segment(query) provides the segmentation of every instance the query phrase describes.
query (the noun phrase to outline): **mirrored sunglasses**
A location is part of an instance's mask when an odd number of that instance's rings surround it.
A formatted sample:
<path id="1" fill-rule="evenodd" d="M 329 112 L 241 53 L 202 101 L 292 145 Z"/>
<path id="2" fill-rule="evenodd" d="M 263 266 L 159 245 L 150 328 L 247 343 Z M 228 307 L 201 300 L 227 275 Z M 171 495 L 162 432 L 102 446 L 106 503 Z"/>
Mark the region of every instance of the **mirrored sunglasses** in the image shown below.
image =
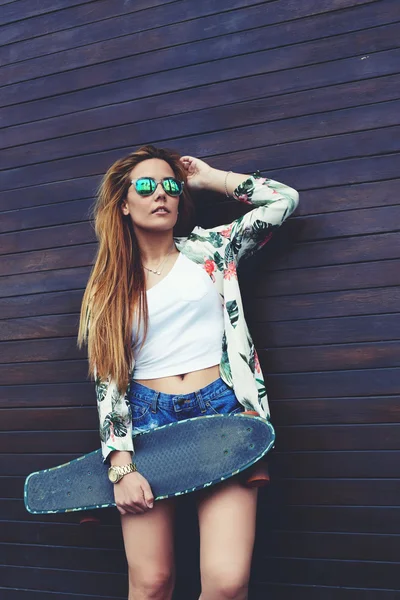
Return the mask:
<path id="1" fill-rule="evenodd" d="M 164 190 L 168 195 L 173 196 L 179 196 L 183 190 L 184 182 L 172 177 L 167 177 L 162 179 L 158 181 L 153 178 L 149 177 L 143 177 L 135 180 L 131 180 L 131 182 L 135 187 L 137 193 L 142 196 L 147 196 L 152 195 L 155 191 L 157 187 L 158 183 L 161 183 Z"/>

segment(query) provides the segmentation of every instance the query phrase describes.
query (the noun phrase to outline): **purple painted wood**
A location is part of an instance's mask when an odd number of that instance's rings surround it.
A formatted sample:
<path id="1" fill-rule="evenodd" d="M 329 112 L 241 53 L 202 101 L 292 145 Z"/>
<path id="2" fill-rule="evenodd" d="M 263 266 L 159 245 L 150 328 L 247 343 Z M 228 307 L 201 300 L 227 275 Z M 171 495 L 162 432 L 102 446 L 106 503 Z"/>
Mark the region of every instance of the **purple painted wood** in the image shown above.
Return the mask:
<path id="1" fill-rule="evenodd" d="M 45 522 L 24 511 L 22 492 L 25 475 L 93 450 L 99 442 L 93 384 L 87 380 L 86 354 L 75 347 L 79 308 L 96 247 L 88 213 L 102 173 L 115 158 L 145 142 L 175 146 L 178 151 L 199 156 L 217 168 L 251 173 L 256 170 L 301 190 L 300 208 L 261 252 L 240 269 L 245 310 L 265 375 L 277 441 L 269 462 L 273 481 L 267 494 L 261 493 L 250 595 L 256 600 L 394 600 L 400 592 L 397 564 L 400 538 L 399 473 L 400 320 L 399 253 L 399 32 L 397 0 L 310 0 L 191 2 L 184 0 L 37 2 L 0 0 L 3 45 L 0 51 L 1 102 L 0 121 L 0 379 L 0 459 L 2 532 L 0 586 L 1 600 L 82 599 L 88 596 L 117 600 L 127 596 L 126 569 L 118 514 L 107 510 L 97 530 L 83 529 L 75 515 L 49 515 Z M 181 502 L 177 542 L 178 579 L 174 600 L 197 600 L 199 593 L 196 519 L 194 506 Z M 247 212 L 244 206 L 214 194 L 196 196 L 199 223 L 206 227 L 230 221 Z"/>

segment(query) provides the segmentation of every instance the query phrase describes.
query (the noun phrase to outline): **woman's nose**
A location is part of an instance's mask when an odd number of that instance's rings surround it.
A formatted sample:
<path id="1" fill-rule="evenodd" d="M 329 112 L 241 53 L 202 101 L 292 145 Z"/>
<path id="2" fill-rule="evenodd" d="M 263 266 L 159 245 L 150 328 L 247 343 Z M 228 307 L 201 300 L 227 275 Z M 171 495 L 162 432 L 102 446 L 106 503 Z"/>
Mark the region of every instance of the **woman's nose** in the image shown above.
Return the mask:
<path id="1" fill-rule="evenodd" d="M 164 189 L 160 181 L 157 185 L 156 189 L 155 189 L 154 193 L 157 199 L 160 195 L 161 194 L 164 198 L 166 194 Z M 159 185 L 160 187 L 162 189 L 159 189 Z"/>

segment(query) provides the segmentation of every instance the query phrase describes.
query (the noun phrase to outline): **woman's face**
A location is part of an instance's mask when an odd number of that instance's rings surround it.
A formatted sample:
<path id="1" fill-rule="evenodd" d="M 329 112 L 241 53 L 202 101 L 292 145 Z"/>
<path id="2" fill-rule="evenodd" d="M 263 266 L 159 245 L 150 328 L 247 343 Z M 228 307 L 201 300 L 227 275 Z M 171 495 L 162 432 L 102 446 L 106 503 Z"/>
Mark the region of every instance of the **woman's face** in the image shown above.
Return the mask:
<path id="1" fill-rule="evenodd" d="M 134 184 L 130 185 L 126 199 L 122 206 L 122 211 L 124 215 L 130 215 L 134 227 L 150 231 L 166 231 L 172 229 L 176 224 L 178 213 L 179 196 L 169 196 L 159 182 L 154 193 L 148 196 L 142 196 L 137 193 Z M 151 177 L 158 181 L 166 177 L 176 177 L 170 165 L 166 161 L 156 158 L 143 160 L 130 171 L 129 179 L 137 179 L 141 177 Z"/>

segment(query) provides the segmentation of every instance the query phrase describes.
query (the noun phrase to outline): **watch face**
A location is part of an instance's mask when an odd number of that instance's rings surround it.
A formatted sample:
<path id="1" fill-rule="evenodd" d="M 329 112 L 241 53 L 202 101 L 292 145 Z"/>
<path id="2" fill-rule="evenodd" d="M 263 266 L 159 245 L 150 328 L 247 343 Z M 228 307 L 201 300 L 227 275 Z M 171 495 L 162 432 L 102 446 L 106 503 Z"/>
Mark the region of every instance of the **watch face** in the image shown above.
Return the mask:
<path id="1" fill-rule="evenodd" d="M 114 469 L 110 469 L 108 473 L 109 478 L 112 483 L 114 483 L 118 481 L 119 479 L 119 475 Z"/>

